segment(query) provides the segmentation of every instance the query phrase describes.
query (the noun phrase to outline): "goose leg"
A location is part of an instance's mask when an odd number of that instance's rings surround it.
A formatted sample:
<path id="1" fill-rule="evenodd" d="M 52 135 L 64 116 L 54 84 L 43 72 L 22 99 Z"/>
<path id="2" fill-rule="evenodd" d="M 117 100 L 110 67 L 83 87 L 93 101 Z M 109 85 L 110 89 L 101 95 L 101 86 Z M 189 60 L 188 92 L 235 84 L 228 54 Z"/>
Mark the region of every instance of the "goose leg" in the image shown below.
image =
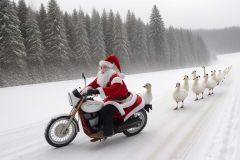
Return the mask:
<path id="1" fill-rule="evenodd" d="M 184 101 L 182 101 L 182 105 L 181 108 L 184 108 Z"/>
<path id="2" fill-rule="evenodd" d="M 203 92 L 202 91 L 202 95 L 201 99 L 204 99 L 203 94 L 205 93 Z"/>
<path id="3" fill-rule="evenodd" d="M 212 90 L 212 94 L 215 94 L 213 92 L 213 88 Z"/>
<path id="4" fill-rule="evenodd" d="M 196 97 L 194 101 L 197 101 L 198 99 L 198 94 L 196 94 Z"/>
<path id="5" fill-rule="evenodd" d="M 210 88 L 209 90 L 209 94 L 207 95 L 211 95 L 210 91 L 212 90 Z"/>
<path id="6" fill-rule="evenodd" d="M 177 107 L 174 108 L 174 110 L 177 110 L 178 108 L 178 102 L 175 103 L 177 103 Z"/>

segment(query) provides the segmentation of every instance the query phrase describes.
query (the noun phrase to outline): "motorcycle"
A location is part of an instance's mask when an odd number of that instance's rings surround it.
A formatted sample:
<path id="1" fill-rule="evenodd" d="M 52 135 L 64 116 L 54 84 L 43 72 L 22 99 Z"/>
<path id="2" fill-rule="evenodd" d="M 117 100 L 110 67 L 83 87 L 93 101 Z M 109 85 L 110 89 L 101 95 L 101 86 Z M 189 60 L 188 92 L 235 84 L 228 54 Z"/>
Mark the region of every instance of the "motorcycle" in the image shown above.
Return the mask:
<path id="1" fill-rule="evenodd" d="M 79 123 L 76 118 L 78 114 L 84 133 L 91 138 L 90 135 L 97 132 L 102 130 L 102 121 L 99 112 L 104 105 L 102 101 L 98 100 L 93 96 L 82 93 L 76 89 L 69 93 L 68 94 L 69 102 L 72 108 L 69 114 L 62 115 L 52 118 L 48 124 L 45 130 L 45 138 L 48 143 L 52 146 L 57 147 L 62 147 L 67 145 L 73 141 L 80 130 Z M 144 99 L 139 96 L 133 93 L 131 98 L 135 100 L 133 104 L 123 110 L 128 111 L 128 114 L 126 115 L 121 114 L 121 112 L 117 112 L 114 116 L 114 134 L 122 133 L 128 137 L 136 135 L 143 130 L 147 123 L 147 115 L 146 111 L 148 112 L 153 109 L 151 104 L 145 104 Z M 85 86 L 86 88 L 86 79 L 83 72 L 82 77 L 84 78 Z"/>

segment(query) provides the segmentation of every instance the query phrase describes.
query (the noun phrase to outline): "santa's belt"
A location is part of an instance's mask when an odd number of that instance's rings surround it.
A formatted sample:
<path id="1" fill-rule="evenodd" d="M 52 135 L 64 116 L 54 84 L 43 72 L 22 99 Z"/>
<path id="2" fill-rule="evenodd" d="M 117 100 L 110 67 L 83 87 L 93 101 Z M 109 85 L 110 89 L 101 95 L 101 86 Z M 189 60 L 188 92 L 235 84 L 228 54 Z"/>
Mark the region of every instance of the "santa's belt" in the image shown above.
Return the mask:
<path id="1" fill-rule="evenodd" d="M 127 99 L 131 94 L 129 91 L 126 96 L 121 98 L 115 99 L 117 101 L 121 101 Z"/>

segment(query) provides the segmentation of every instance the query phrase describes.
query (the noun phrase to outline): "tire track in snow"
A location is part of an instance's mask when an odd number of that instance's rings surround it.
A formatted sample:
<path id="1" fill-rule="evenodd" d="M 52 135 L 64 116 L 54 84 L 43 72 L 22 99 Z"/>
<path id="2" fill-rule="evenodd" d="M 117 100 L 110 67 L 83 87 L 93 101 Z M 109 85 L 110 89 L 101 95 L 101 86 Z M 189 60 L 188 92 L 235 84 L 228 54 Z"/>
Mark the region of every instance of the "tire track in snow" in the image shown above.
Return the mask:
<path id="1" fill-rule="evenodd" d="M 46 152 L 46 147 L 52 147 L 47 144 L 47 143 L 44 138 L 44 130 L 46 127 L 47 123 L 45 123 L 41 125 L 34 125 L 36 126 L 31 125 L 31 127 L 17 128 L 13 130 L 6 132 L 0 136 L 0 141 L 2 145 L 0 147 L 0 159 L 2 160 L 17 159 L 21 159 L 19 158 L 25 159 L 22 157 L 33 155 L 35 156 L 37 153 L 37 155 L 42 154 Z M 75 138 L 79 141 L 81 140 L 86 137 L 77 137 Z M 54 149 L 54 147 L 51 148 Z"/>
<path id="2" fill-rule="evenodd" d="M 17 132 L 23 132 L 27 129 L 33 128 L 34 127 L 41 126 L 45 123 L 47 123 L 47 120 L 42 120 L 44 121 L 34 122 L 36 123 L 31 123 L 26 125 L 11 129 L 5 130 L 0 132 L 0 137 L 6 135 L 15 134 Z"/>
<path id="3" fill-rule="evenodd" d="M 36 147 L 34 146 L 39 146 L 43 140 L 43 132 L 45 123 L 41 123 L 40 121 L 41 125 L 39 123 L 35 123 L 34 125 L 27 126 L 23 128 L 16 128 L 10 131 L 5 132 L 0 135 L 0 141 L 2 144 L 0 147 L 1 152 L 0 153 L 0 159 L 12 159 L 12 157 L 13 157 L 20 154 L 21 153 L 25 150 L 26 151 L 30 149 L 32 150 Z M 41 137 L 40 135 L 41 133 Z"/>
<path id="4" fill-rule="evenodd" d="M 222 160 L 233 160 L 238 157 L 238 152 L 240 152 L 236 150 L 238 147 L 238 142 L 239 141 L 235 140 L 240 138 L 239 134 L 240 130 L 240 117 L 239 119 L 240 111 L 240 95 L 239 97 L 240 91 L 240 87 L 237 83 L 239 82 L 237 80 L 235 86 L 239 86 L 235 88 L 235 92 L 232 95 L 232 104 L 230 101 L 228 104 L 229 107 L 226 107 L 226 111 L 224 113 L 224 117 L 219 124 L 219 126 L 215 134 L 213 142 L 209 149 L 209 151 L 204 159 L 209 160 L 213 160 L 217 159 Z M 236 80 L 239 79 L 239 75 L 238 77 L 234 77 Z M 237 73 L 234 75 L 238 75 Z"/>
<path id="5" fill-rule="evenodd" d="M 224 105 L 221 101 L 219 103 L 219 101 L 213 106 L 208 106 L 215 108 L 210 112 L 208 112 L 207 116 L 204 116 L 204 119 L 201 120 L 197 122 L 196 126 L 192 129 L 192 132 L 189 132 L 188 135 L 185 136 L 181 143 L 181 145 L 179 145 L 173 153 L 179 153 L 177 154 L 173 154 L 170 159 L 186 159 L 188 154 L 196 143 L 198 140 L 199 142 L 199 138 L 204 131 L 205 131 L 210 127 L 211 123 L 207 123 L 210 119 L 210 122 L 215 113 L 216 114 L 219 116 L 229 107 L 226 107 L 228 104 L 229 106 L 228 99 L 224 101 Z M 231 93 L 236 94 L 236 90 L 239 90 L 234 86 L 236 86 L 236 82 L 234 81 L 233 80 L 229 89 L 224 86 L 219 86 L 221 87 L 225 87 L 224 90 L 224 95 L 221 95 L 223 98 L 230 95 Z M 216 97 L 219 99 L 221 99 L 221 97 Z"/>
<path id="6" fill-rule="evenodd" d="M 36 150 L 36 145 L 38 148 L 40 143 L 41 144 L 40 142 L 42 142 L 42 140 L 34 140 L 36 141 L 31 141 L 31 143 L 28 142 L 27 144 L 21 146 L 17 146 L 13 148 L 11 148 L 4 152 L 2 153 L 1 151 L 0 158 L 1 159 L 5 159 L 3 158 L 9 159 L 13 159 L 13 157 L 17 157 L 23 153 L 23 152 L 27 152 L 29 149 L 34 150 Z"/>
<path id="7" fill-rule="evenodd" d="M 221 102 L 217 102 L 219 103 L 213 103 L 215 104 L 207 107 L 212 108 L 210 111 L 209 109 L 206 115 L 203 114 L 199 120 L 193 128 L 186 134 L 181 142 L 176 148 L 173 152 L 173 153 L 170 159 L 185 159 L 191 150 L 191 149 L 196 143 L 194 142 L 198 141 L 199 137 L 201 136 L 202 132 L 206 131 L 210 126 L 210 123 L 207 123 L 217 111 L 220 108 L 218 108 L 221 104 Z M 221 95 L 224 96 L 226 95 Z M 220 98 L 222 97 L 217 97 Z"/>
<path id="8" fill-rule="evenodd" d="M 179 135 L 179 131 L 183 130 L 184 127 L 183 126 L 189 121 L 190 121 L 196 117 L 192 116 L 190 117 L 183 118 L 181 123 L 177 125 L 177 127 L 171 132 L 170 133 L 166 138 L 165 136 L 165 140 L 157 146 L 155 150 L 152 152 L 148 158 L 149 160 L 156 159 L 157 159 L 157 156 L 160 155 L 161 151 L 164 150 L 165 147 L 170 144 L 170 142 L 174 141 L 175 139 L 173 138 Z M 209 107 L 208 108 L 201 116 L 204 117 L 208 111 L 209 111 L 213 108 Z M 214 104 L 214 100 L 211 104 L 211 105 Z M 168 126 L 171 127 L 173 126 Z"/>
<path id="9" fill-rule="evenodd" d="M 192 144 L 192 140 L 189 140 L 189 137 L 195 137 L 198 132 L 199 131 L 200 131 L 203 126 L 202 126 L 209 116 L 214 113 L 218 106 L 217 104 L 221 103 L 222 102 L 218 102 L 216 105 L 216 99 L 221 98 L 216 93 L 214 99 L 211 99 L 211 103 L 204 107 L 207 109 L 197 117 L 200 117 L 195 120 L 197 121 L 195 124 L 187 134 L 185 135 L 183 139 L 178 146 L 179 147 L 175 147 L 175 150 L 171 153 L 173 153 L 170 159 L 182 157 L 175 153 L 180 153 L 181 151 L 186 155 L 189 149 L 186 149 L 191 147 L 192 146 L 188 146 Z M 159 154 L 165 149 L 167 145 L 174 141 L 174 137 L 176 137 L 180 134 L 178 133 L 184 130 L 185 123 L 186 125 L 188 121 L 190 123 L 193 118 L 194 120 L 194 116 L 189 115 L 184 120 L 180 120 L 183 121 L 171 132 L 170 133 L 165 139 L 165 141 L 157 146 L 157 149 L 152 152 L 152 154 L 147 158 L 150 159 L 156 159 Z M 202 107 L 200 106 L 193 106 L 196 107 Z M 187 146 L 185 147 L 182 146 Z"/>
<path id="10" fill-rule="evenodd" d="M 214 110 L 216 110 L 218 106 L 217 104 L 223 105 L 220 103 L 222 102 L 213 102 L 219 99 L 220 101 L 221 99 L 218 94 L 217 96 L 215 93 L 215 97 L 216 96 L 214 100 L 212 98 L 211 102 L 212 101 L 211 105 L 208 104 L 207 108 L 212 108 L 212 110 L 209 109 L 202 114 L 201 118 L 198 118 L 199 120 L 196 125 L 192 128 L 188 134 L 184 136 L 184 138 L 178 146 L 179 147 L 175 147 L 175 149 L 172 153 L 172 154 L 171 158 L 166 158 L 169 159 L 180 159 L 178 158 L 183 159 L 187 155 L 193 145 L 193 141 L 199 139 L 197 138 L 193 138 L 196 137 L 201 134 L 197 131 L 200 131 L 207 127 L 205 126 L 209 124 L 203 125 L 211 115 L 212 114 L 214 114 Z M 168 136 L 164 143 L 161 143 L 157 149 L 147 158 L 149 159 L 153 159 L 157 157 L 163 151 L 173 140 L 173 136 L 177 136 L 178 135 L 173 133 L 176 132 L 177 132 L 180 127 L 179 127 L 169 134 L 171 135 L 169 136 Z M 191 135 L 192 139 L 193 140 L 189 139 L 189 135 Z M 237 84 L 232 83 L 232 87 Z M 230 89 L 226 91 L 230 92 L 232 90 Z M 178 149 L 184 146 L 183 149 Z M 179 131 L 183 131 L 183 129 Z M 179 124 L 182 125 L 183 123 Z M 227 96 L 227 95 L 228 94 L 224 95 Z M 181 155 L 183 156 L 178 156 Z M 214 103 L 214 107 L 213 105 Z M 198 107 L 200 107 L 199 105 Z M 173 145 L 175 145 L 174 143 Z M 165 148 L 163 148 L 164 146 Z M 201 120 L 202 119 L 204 120 Z M 179 150 L 181 151 L 178 151 Z"/>

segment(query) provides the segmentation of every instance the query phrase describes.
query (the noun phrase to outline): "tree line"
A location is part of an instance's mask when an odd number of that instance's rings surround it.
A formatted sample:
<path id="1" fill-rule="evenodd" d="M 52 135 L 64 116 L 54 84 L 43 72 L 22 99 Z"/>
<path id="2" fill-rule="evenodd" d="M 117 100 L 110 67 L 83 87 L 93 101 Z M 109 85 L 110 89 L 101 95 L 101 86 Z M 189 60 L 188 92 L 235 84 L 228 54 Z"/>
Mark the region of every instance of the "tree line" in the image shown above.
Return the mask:
<path id="1" fill-rule="evenodd" d="M 216 56 L 211 54 L 200 36 L 194 35 L 190 30 L 178 29 L 172 27 L 166 28 L 163 21 L 160 13 L 156 5 L 153 6 L 150 18 L 150 22 L 145 24 L 141 19 L 136 17 L 134 13 L 129 10 L 124 22 L 119 13 L 114 13 L 111 9 L 109 12 L 104 9 L 101 15 L 95 8 L 90 15 L 82 10 L 75 10 L 71 13 L 63 13 L 55 0 L 50 0 L 47 8 L 42 4 L 39 10 L 34 10 L 26 5 L 25 0 L 19 0 L 18 5 L 14 1 L 2 0 L 0 2 L 0 86 L 3 87 L 17 85 L 47 82 L 80 78 L 81 73 L 84 72 L 89 76 L 96 74 L 99 61 L 114 52 L 120 59 L 124 73 L 136 73 L 191 66 L 195 66 L 201 64 L 207 64 Z"/>
<path id="2" fill-rule="evenodd" d="M 210 29 L 194 30 L 193 33 L 197 35 L 200 35 L 206 43 L 207 46 L 211 52 L 218 54 L 223 54 L 236 52 L 240 52 L 240 27 L 226 27 L 228 28 L 218 29 Z"/>

